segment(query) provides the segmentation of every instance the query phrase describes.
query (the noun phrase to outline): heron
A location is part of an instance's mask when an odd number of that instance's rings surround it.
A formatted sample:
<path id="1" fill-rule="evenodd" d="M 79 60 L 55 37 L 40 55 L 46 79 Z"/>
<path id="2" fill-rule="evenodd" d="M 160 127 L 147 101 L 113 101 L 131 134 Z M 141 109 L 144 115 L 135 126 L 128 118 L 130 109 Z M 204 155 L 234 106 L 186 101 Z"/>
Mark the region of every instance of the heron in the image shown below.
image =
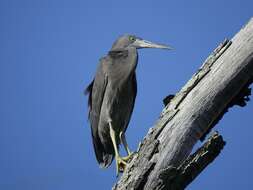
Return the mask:
<path id="1" fill-rule="evenodd" d="M 99 64 L 94 78 L 85 90 L 85 94 L 88 95 L 88 102 L 89 112 L 88 117 L 90 122 L 93 145 L 96 157 L 97 160 L 101 168 L 106 168 L 111 165 L 111 164 L 115 156 L 116 164 L 116 176 L 118 176 L 119 172 L 124 171 L 128 161 L 134 153 L 129 150 L 125 135 L 133 110 L 137 93 L 136 68 L 138 61 L 138 54 L 137 50 L 143 48 L 148 48 L 173 49 L 169 46 L 155 43 L 143 39 L 134 35 L 121 35 L 113 44 L 111 49 L 106 56 L 102 57 L 99 61 Z M 119 153 L 119 144 L 123 144 L 127 154 L 127 157 L 121 157 Z"/>

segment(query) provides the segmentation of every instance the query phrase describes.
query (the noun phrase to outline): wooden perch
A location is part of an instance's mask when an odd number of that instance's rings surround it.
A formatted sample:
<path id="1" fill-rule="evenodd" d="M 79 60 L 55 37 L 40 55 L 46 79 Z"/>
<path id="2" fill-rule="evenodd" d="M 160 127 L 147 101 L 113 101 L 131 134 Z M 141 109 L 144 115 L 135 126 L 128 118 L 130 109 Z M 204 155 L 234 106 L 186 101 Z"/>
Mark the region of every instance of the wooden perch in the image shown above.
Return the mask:
<path id="1" fill-rule="evenodd" d="M 241 29 L 234 37 L 231 41 L 226 40 L 218 46 L 199 69 L 175 97 L 171 96 L 165 98 L 164 102 L 166 105 L 154 127 L 150 129 L 148 133 L 141 143 L 136 154 L 128 165 L 121 178 L 113 188 L 115 190 L 135 189 L 138 190 L 167 190 L 184 189 L 208 164 L 212 162 L 219 153 L 225 144 L 221 136 L 216 133 L 208 139 L 206 143 L 192 155 L 190 154 L 196 142 L 204 137 L 218 122 L 227 111 L 229 107 L 236 105 L 245 106 L 251 91 L 248 87 L 253 81 L 253 19 L 251 19 L 248 24 Z"/>

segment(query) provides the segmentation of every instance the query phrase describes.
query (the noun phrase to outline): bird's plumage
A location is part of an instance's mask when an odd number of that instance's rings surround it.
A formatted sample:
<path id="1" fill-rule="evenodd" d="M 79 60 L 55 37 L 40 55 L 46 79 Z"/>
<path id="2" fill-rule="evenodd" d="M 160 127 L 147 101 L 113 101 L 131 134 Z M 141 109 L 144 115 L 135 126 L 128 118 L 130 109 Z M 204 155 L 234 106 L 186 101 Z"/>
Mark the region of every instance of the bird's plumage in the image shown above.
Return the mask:
<path id="1" fill-rule="evenodd" d="M 102 66 L 103 63 L 100 63 L 99 67 L 97 71 L 95 79 L 94 79 L 86 89 L 86 93 L 90 94 L 89 95 L 89 101 L 88 99 L 89 108 L 89 118 L 91 126 L 91 131 L 94 149 L 97 160 L 101 167 L 107 167 L 112 161 L 113 157 L 106 153 L 106 151 L 99 137 L 98 131 L 98 127 L 100 119 L 100 113 L 105 91 L 107 84 L 107 78 Z"/>
<path id="2" fill-rule="evenodd" d="M 118 133 L 121 131 L 125 131 L 130 120 L 134 105 L 137 89 L 135 70 L 137 62 L 137 52 L 134 48 L 126 50 L 124 49 L 116 49 L 109 52 L 108 55 L 101 59 L 94 79 L 91 84 L 87 87 L 86 92 L 89 93 L 89 116 L 91 127 L 93 143 L 96 157 L 101 167 L 107 167 L 111 164 L 114 154 L 113 145 L 109 135 L 109 130 L 108 119 L 112 120 L 113 125 Z M 119 145 L 119 139 L 117 139 L 117 145 Z"/>
<path id="3" fill-rule="evenodd" d="M 108 167 L 111 163 L 115 155 L 116 159 L 117 173 L 119 168 L 120 163 L 125 163 L 119 155 L 118 148 L 119 144 L 122 142 L 130 157 L 130 152 L 126 142 L 124 134 L 128 125 L 133 111 L 137 90 L 136 76 L 135 71 L 138 60 L 138 56 L 137 49 L 144 48 L 157 48 L 168 49 L 170 47 L 143 40 L 142 39 L 132 35 L 124 35 L 117 39 L 114 43 L 111 49 L 107 55 L 101 59 L 94 79 L 86 89 L 86 93 L 89 94 L 88 102 L 89 106 L 89 117 L 94 148 L 96 157 L 101 167 Z"/>

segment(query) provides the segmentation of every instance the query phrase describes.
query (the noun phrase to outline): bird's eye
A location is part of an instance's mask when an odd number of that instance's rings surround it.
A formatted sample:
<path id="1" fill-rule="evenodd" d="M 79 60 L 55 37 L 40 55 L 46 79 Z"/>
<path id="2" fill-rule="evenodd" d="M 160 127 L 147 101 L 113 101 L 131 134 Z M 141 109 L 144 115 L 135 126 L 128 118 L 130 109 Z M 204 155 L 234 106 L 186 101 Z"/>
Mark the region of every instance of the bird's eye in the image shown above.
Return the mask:
<path id="1" fill-rule="evenodd" d="M 135 37 L 131 36 L 129 38 L 130 41 L 134 42 L 136 40 Z"/>

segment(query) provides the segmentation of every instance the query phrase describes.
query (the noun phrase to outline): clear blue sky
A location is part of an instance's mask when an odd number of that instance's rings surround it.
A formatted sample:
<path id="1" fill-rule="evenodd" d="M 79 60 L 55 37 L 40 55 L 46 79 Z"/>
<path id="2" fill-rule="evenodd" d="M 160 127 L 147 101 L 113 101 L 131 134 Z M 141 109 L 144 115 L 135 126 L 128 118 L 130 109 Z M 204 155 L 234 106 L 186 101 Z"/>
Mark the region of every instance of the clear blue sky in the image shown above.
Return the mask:
<path id="1" fill-rule="evenodd" d="M 213 49 L 226 37 L 231 38 L 252 16 L 253 0 L 242 1 L 236 0 L 225 1 L 219 0 L 205 1 L 201 0 L 191 1 L 149 1 L 145 0 L 135 1 L 62 0 L 0 0 L 0 82 L 1 86 L 0 103 L 0 189 L 7 190 L 60 190 L 109 189 L 116 180 L 114 162 L 109 169 L 103 170 L 99 168 L 94 155 L 91 139 L 90 130 L 87 120 L 87 98 L 83 96 L 83 90 L 93 78 L 99 58 L 107 53 L 113 42 L 120 34 L 131 33 L 151 41 L 164 43 L 172 46 L 176 49 L 170 52 L 159 50 L 140 50 L 139 55 L 139 64 L 137 69 L 138 95 L 133 115 L 127 134 L 127 138 L 132 149 L 136 149 L 139 142 L 157 119 L 162 108 L 162 100 L 166 95 L 177 92 L 198 68 Z M 228 144 L 216 161 L 212 164 L 187 188 L 191 190 L 200 189 L 210 190 L 217 189 L 252 189 L 253 152 L 252 145 L 253 132 L 252 123 L 253 102 L 249 102 L 248 106 L 244 108 L 233 108 L 216 127 L 223 135 Z"/>

